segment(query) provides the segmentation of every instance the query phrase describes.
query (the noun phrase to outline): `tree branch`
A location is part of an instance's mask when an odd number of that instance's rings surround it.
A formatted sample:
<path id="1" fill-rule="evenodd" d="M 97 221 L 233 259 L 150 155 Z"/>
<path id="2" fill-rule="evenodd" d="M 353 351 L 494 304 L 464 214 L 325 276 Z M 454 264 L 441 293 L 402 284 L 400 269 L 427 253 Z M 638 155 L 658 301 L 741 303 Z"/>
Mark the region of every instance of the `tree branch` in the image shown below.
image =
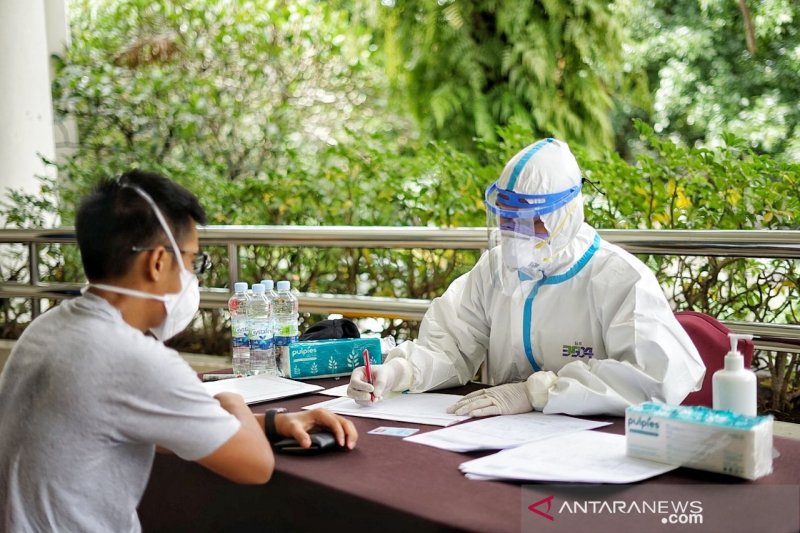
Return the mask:
<path id="1" fill-rule="evenodd" d="M 749 9 L 746 4 L 746 0 L 738 0 L 738 5 L 743 17 L 745 29 L 745 34 L 748 51 L 749 51 L 751 55 L 755 55 L 757 50 L 754 27 L 752 21 Z"/>

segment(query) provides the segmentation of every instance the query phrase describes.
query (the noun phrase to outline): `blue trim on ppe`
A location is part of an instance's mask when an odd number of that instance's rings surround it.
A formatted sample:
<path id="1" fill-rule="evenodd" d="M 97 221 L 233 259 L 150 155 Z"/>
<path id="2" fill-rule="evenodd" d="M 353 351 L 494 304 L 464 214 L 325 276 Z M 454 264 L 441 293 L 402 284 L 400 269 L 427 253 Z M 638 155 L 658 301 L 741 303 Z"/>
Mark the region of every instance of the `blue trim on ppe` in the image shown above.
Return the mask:
<path id="1" fill-rule="evenodd" d="M 570 279 L 579 273 L 587 264 L 599 248 L 600 244 L 600 236 L 596 233 L 591 245 L 578 261 L 569 269 L 565 273 L 544 278 L 535 285 L 527 297 L 523 311 L 523 343 L 527 359 L 536 373 L 542 369 L 536 361 L 532 350 L 531 339 L 532 304 L 541 285 L 549 285 L 561 283 Z"/>
<path id="2" fill-rule="evenodd" d="M 521 157 L 513 169 L 509 182 L 506 187 L 507 190 L 513 190 L 519 175 L 526 164 L 538 151 L 548 144 L 555 142 L 555 139 L 551 138 L 547 138 L 537 143 Z"/>
<path id="3" fill-rule="evenodd" d="M 487 208 L 492 214 L 507 218 L 532 218 L 546 214 L 556 210 L 563 206 L 576 197 L 581 190 L 583 184 L 579 184 L 559 192 L 546 194 L 525 194 L 499 188 L 496 181 L 485 190 L 484 201 Z M 496 195 L 503 194 L 502 202 L 510 208 L 506 209 L 497 206 Z"/>

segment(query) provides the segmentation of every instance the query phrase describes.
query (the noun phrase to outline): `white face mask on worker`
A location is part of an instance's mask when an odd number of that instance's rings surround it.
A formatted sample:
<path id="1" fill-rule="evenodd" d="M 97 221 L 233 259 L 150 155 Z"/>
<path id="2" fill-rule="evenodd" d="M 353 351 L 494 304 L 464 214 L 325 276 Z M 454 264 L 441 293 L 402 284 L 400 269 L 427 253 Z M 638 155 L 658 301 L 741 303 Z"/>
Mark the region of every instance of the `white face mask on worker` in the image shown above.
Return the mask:
<path id="1" fill-rule="evenodd" d="M 183 263 L 181 252 L 162 214 L 150 196 L 138 187 L 127 185 L 144 198 L 153 209 L 172 246 L 175 256 L 180 268 L 180 278 L 181 288 L 179 292 L 160 295 L 123 287 L 105 284 L 90 283 L 88 287 L 93 287 L 108 291 L 135 297 L 157 300 L 163 302 L 166 313 L 164 320 L 157 326 L 150 330 L 156 338 L 164 342 L 177 334 L 187 327 L 199 308 L 200 295 L 199 290 L 199 283 L 196 275 L 186 269 Z"/>
<path id="2" fill-rule="evenodd" d="M 552 253 L 548 241 L 537 237 L 523 236 L 509 232 L 503 232 L 501 239 L 502 256 L 504 264 L 510 269 L 515 270 L 535 269 L 539 268 L 551 259 Z"/>

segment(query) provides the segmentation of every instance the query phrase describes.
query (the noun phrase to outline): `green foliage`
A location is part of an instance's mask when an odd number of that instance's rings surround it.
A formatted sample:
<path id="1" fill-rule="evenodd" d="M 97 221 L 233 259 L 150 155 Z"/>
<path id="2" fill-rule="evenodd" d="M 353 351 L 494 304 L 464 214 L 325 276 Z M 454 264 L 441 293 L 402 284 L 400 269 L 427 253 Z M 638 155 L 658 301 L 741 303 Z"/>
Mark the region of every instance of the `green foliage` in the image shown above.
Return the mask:
<path id="1" fill-rule="evenodd" d="M 655 126 L 656 131 L 667 132 L 691 145 L 725 146 L 724 132 L 734 133 L 760 152 L 786 155 L 789 160 L 800 161 L 800 108 L 797 104 L 800 93 L 800 3 L 792 0 L 768 0 L 740 2 L 729 0 L 619 0 L 619 4 L 628 15 L 630 36 L 625 48 L 625 69 L 633 83 L 639 83 L 638 75 L 644 72 L 649 87 L 650 99 L 639 97 L 633 101 L 630 94 L 620 94 L 624 117 L 636 116 Z M 620 118 L 617 130 L 618 145 L 625 146 L 632 137 L 627 118 Z M 748 50 L 746 25 L 741 8 L 746 5 L 753 26 L 754 50 Z"/>
<path id="2" fill-rule="evenodd" d="M 368 36 L 348 26 L 343 14 L 310 1 L 286 3 L 269 0 L 239 3 L 217 0 L 182 2 L 133 0 L 126 2 L 107 2 L 76 10 L 72 21 L 73 43 L 54 86 L 57 110 L 77 118 L 81 145 L 65 170 L 78 193 L 99 177 L 142 164 L 164 171 L 208 198 L 212 220 L 239 223 L 237 204 L 242 181 L 256 179 L 280 185 L 299 159 L 313 160 L 315 152 L 338 140 L 333 136 L 342 122 L 364 131 L 395 125 L 372 94 L 374 70 L 369 70 Z"/>
<path id="3" fill-rule="evenodd" d="M 745 140 L 729 135 L 724 136 L 725 146 L 719 149 L 689 148 L 658 136 L 648 127 L 638 123 L 639 140 L 648 151 L 639 156 L 634 164 L 629 164 L 615 153 L 598 160 L 582 158 L 582 167 L 587 178 L 600 184 L 600 188 L 614 193 L 587 198 L 587 221 L 601 228 L 705 229 L 798 229 L 800 201 L 796 192 L 800 183 L 800 164 L 785 163 L 768 156 L 754 153 Z M 675 308 L 701 311 L 721 319 L 796 324 L 800 321 L 800 266 L 796 260 L 747 258 L 650 256 L 641 258 L 653 269 Z M 800 396 L 800 358 L 795 354 L 762 352 L 756 354 L 756 364 L 769 373 L 762 408 L 779 414 L 793 411 Z"/>
<path id="4" fill-rule="evenodd" d="M 425 130 L 464 149 L 473 149 L 473 137 L 492 140 L 495 135 L 495 127 L 517 122 L 531 126 L 536 137 L 556 136 L 601 152 L 611 145 L 612 136 L 610 120 L 611 98 L 620 70 L 619 52 L 622 45 L 622 24 L 606 0 L 585 0 L 566 2 L 547 0 L 483 0 L 470 2 L 413 0 L 383 2 L 384 8 L 377 18 L 388 71 Z"/>
<path id="5" fill-rule="evenodd" d="M 587 220 L 597 227 L 614 228 L 680 229 L 797 229 L 800 200 L 795 192 L 800 184 L 800 165 L 781 162 L 768 156 L 755 154 L 743 140 L 727 135 L 725 149 L 688 148 L 658 137 L 649 127 L 638 124 L 641 140 L 651 151 L 639 156 L 634 164 L 629 164 L 615 154 L 600 160 L 582 160 L 582 167 L 587 178 L 599 182 L 601 188 L 614 194 L 588 198 Z M 795 261 L 721 258 L 653 256 L 647 260 L 678 307 L 703 311 L 719 318 L 769 322 L 796 323 L 800 317 L 797 295 L 799 271 Z"/>

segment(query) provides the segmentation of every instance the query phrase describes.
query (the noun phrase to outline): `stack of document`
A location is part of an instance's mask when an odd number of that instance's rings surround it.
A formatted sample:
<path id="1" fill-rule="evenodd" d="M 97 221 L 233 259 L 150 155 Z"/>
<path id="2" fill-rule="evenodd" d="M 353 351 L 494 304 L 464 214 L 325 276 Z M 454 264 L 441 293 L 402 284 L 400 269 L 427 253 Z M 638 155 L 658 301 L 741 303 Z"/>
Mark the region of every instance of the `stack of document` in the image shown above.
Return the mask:
<path id="1" fill-rule="evenodd" d="M 251 404 L 318 391 L 322 389 L 322 387 L 282 378 L 277 376 L 261 374 L 260 375 L 202 383 L 208 393 L 213 396 L 221 392 L 232 392 L 240 394 L 247 404 Z"/>
<path id="2" fill-rule="evenodd" d="M 491 479 L 500 479 L 528 481 L 603 483 L 633 483 L 671 471 L 679 467 L 626 456 L 625 436 L 592 431 L 579 431 L 556 436 L 499 452 L 489 456 L 463 463 L 458 467 L 470 479 L 482 480 Z"/>
<path id="3" fill-rule="evenodd" d="M 461 397 L 455 395 L 435 393 L 420 393 L 416 394 L 402 394 L 385 399 L 368 406 L 361 406 L 349 397 L 341 397 L 307 406 L 302 409 L 324 408 L 338 414 L 344 415 L 389 420 L 430 425 L 447 426 L 471 418 L 467 416 L 452 415 L 446 412 L 447 407 L 458 401 Z"/>
<path id="4" fill-rule="evenodd" d="M 408 437 L 405 440 L 455 452 L 467 452 L 491 449 L 505 449 L 567 433 L 592 429 L 608 425 L 609 422 L 592 421 L 560 415 L 546 415 L 538 412 L 492 417 Z"/>

